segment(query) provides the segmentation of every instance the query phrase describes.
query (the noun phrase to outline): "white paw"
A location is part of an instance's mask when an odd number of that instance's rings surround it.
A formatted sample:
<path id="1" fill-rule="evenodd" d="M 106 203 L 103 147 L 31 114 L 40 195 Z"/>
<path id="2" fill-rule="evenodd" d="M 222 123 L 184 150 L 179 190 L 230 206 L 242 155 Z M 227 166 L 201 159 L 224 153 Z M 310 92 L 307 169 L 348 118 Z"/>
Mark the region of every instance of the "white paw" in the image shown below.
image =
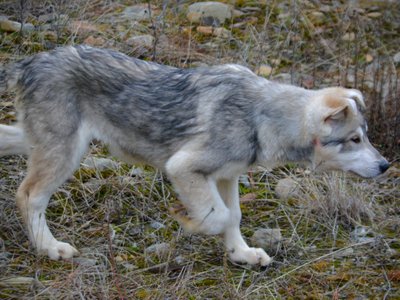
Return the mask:
<path id="1" fill-rule="evenodd" d="M 245 247 L 247 248 L 242 248 L 230 249 L 230 254 L 229 252 L 230 259 L 231 259 L 236 262 L 245 263 L 252 265 L 254 265 L 258 264 L 262 266 L 266 266 L 272 262 L 272 259 L 263 249 L 259 248 L 255 248 Z"/>
<path id="2" fill-rule="evenodd" d="M 78 250 L 74 248 L 74 247 L 67 243 L 61 242 L 55 240 L 50 243 L 39 250 L 39 253 L 43 253 L 48 255 L 50 259 L 54 260 L 63 259 L 68 259 L 79 254 Z"/>

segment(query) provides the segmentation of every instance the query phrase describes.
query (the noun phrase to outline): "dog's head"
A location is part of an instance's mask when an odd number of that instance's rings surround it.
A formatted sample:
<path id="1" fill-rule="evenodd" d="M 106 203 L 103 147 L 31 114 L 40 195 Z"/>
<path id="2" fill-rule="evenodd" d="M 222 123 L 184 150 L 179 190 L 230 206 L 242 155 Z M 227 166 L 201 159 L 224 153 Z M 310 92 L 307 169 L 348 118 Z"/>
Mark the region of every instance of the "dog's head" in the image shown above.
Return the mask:
<path id="1" fill-rule="evenodd" d="M 339 88 L 328 88 L 316 92 L 316 97 L 311 101 L 309 109 L 309 115 L 314 125 L 314 156 L 312 160 L 315 170 L 341 170 L 351 172 L 363 177 L 375 177 L 385 172 L 389 167 L 389 163 L 370 143 L 367 136 L 367 125 L 363 115 L 365 109 L 365 105 L 362 94 L 358 90 Z"/>

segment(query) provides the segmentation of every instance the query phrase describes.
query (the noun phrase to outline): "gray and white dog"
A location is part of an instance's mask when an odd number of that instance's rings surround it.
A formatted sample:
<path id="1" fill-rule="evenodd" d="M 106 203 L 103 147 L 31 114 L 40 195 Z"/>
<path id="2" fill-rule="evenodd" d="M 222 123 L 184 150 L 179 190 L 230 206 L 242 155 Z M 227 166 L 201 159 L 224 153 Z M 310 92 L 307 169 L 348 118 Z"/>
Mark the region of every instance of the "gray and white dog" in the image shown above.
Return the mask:
<path id="1" fill-rule="evenodd" d="M 270 168 L 290 162 L 308 162 L 314 169 L 332 169 L 349 171 L 364 177 L 374 177 L 384 172 L 390 165 L 369 143 L 366 133 L 367 127 L 362 113 L 365 108 L 362 94 L 355 89 L 333 88 L 310 90 L 272 82 L 257 76 L 245 67 L 233 64 L 193 69 L 180 69 L 135 59 L 114 51 L 78 46 L 61 48 L 25 59 L 2 70 L 0 74 L 0 91 L 13 88 L 17 94 L 18 124 L 14 126 L 0 125 L 0 155 L 17 154 L 29 154 L 28 172 L 17 193 L 17 204 L 28 229 L 30 240 L 39 252 L 45 252 L 51 259 L 70 258 L 78 253 L 70 244 L 58 241 L 49 230 L 44 216 L 50 197 L 62 183 L 73 174 L 92 139 L 98 139 L 107 144 L 113 154 L 128 162 L 143 162 L 153 165 L 166 173 L 174 186 L 185 209 L 185 214 L 179 209 L 171 210 L 174 216 L 188 232 L 223 235 L 227 252 L 233 261 L 254 264 L 267 265 L 272 260 L 263 249 L 248 247 L 239 230 L 241 216 L 238 191 L 238 176 L 254 164 Z"/>

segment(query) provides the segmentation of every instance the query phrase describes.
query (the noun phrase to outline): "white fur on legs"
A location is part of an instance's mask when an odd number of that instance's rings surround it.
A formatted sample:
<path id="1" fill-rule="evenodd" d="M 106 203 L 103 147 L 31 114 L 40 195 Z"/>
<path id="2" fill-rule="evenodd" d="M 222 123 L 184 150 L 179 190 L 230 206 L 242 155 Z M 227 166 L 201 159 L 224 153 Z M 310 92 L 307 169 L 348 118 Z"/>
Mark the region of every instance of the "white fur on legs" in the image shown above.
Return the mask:
<path id="1" fill-rule="evenodd" d="M 60 258 L 66 259 L 71 258 L 79 253 L 76 249 L 67 243 L 57 241 L 49 230 L 45 216 L 45 210 L 49 201 L 49 195 L 29 196 L 19 191 L 17 195 L 17 203 L 20 209 L 28 230 L 29 237 L 31 242 L 36 249 L 38 253 L 44 254 L 48 255 L 50 259 L 57 260 Z"/>
<path id="2" fill-rule="evenodd" d="M 28 154 L 29 150 L 29 146 L 26 142 L 24 135 L 23 129 L 17 126 L 9 126 L 0 124 L 0 156 L 19 154 L 24 155 Z"/>
<path id="3" fill-rule="evenodd" d="M 170 210 L 174 217 L 186 231 L 194 233 L 202 233 L 211 235 L 224 233 L 230 216 L 229 210 L 220 196 L 217 188 L 216 181 L 212 178 L 204 176 L 191 170 L 193 161 L 191 153 L 184 151 L 180 151 L 173 156 L 168 162 L 166 168 L 169 177 L 178 193 L 180 199 L 186 209 L 188 215 L 183 215 Z"/>
<path id="4" fill-rule="evenodd" d="M 244 263 L 253 264 L 258 264 L 265 266 L 272 262 L 272 260 L 264 250 L 260 248 L 250 248 L 244 240 L 240 231 L 241 212 L 240 208 L 238 188 L 238 178 L 234 178 L 232 179 L 224 179 L 218 181 L 218 188 L 220 193 L 226 204 L 230 210 L 230 219 L 229 223 L 224 234 L 225 246 L 230 258 L 234 261 Z"/>

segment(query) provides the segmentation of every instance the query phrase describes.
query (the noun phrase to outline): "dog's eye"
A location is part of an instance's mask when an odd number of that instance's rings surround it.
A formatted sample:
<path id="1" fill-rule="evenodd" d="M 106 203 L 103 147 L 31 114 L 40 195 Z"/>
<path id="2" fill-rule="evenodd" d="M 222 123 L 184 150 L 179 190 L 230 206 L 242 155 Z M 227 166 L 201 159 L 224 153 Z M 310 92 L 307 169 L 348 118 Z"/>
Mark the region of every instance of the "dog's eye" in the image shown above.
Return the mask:
<path id="1" fill-rule="evenodd" d="M 357 137 L 353 137 L 351 140 L 352 142 L 357 144 L 361 142 L 361 141 L 360 137 L 356 136 Z"/>

